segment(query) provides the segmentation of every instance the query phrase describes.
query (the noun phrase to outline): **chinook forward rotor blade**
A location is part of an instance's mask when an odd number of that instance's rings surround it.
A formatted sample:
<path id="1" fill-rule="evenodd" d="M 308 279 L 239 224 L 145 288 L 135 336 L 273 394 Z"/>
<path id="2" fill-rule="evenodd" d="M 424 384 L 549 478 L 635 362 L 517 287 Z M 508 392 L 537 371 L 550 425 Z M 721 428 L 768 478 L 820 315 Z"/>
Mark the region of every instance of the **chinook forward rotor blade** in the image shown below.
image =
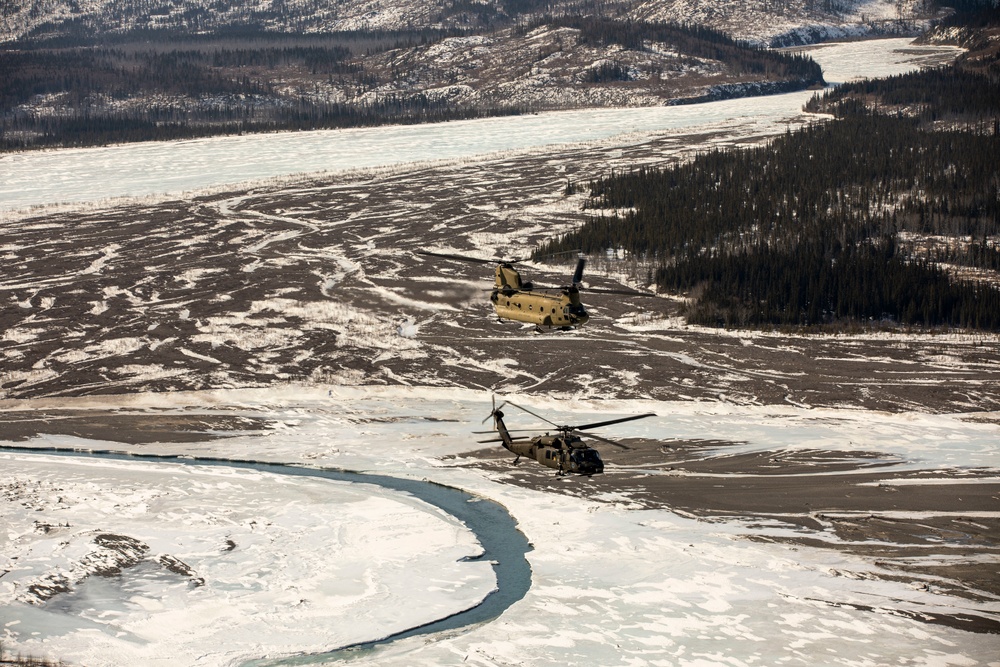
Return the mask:
<path id="1" fill-rule="evenodd" d="M 480 440 L 476 443 L 487 443 L 504 442 L 503 438 L 492 438 L 494 439 Z M 521 441 L 528 440 L 528 438 L 511 438 L 511 442 L 516 442 Z"/>
<path id="2" fill-rule="evenodd" d="M 655 416 L 655 413 L 644 413 L 646 414 L 637 415 L 601 422 L 572 427 L 576 430 L 585 430 L 635 420 Z"/>
<path id="3" fill-rule="evenodd" d="M 517 429 L 507 429 L 509 433 L 538 433 L 540 429 L 538 428 L 530 429 L 532 428 L 521 428 Z M 472 434 L 484 434 L 495 433 L 497 430 L 492 430 L 488 431 L 473 431 Z"/>

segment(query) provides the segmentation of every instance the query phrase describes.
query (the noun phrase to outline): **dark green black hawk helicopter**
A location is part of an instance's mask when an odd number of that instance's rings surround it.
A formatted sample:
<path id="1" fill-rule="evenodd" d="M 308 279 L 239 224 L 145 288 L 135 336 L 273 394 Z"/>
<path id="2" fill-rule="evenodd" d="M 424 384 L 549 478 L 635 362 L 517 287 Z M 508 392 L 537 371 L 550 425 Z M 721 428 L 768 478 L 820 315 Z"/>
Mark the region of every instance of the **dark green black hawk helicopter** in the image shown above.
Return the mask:
<path id="1" fill-rule="evenodd" d="M 570 473 L 590 475 L 603 473 L 604 465 L 599 453 L 584 442 L 581 435 L 625 449 L 629 447 L 609 439 L 585 431 L 596 428 L 649 417 L 657 415 L 649 413 L 576 426 L 559 425 L 526 408 L 507 400 L 497 406 L 494 398 L 494 406 L 490 414 L 484 421 L 492 417 L 494 421 L 494 429 L 500 437 L 479 442 L 501 442 L 505 448 L 516 455 L 514 465 L 523 456 L 531 458 L 548 467 L 556 469 L 559 475 Z M 500 409 L 505 405 L 511 405 L 554 426 L 556 433 L 523 437 L 514 437 L 503 422 L 504 413 Z"/>

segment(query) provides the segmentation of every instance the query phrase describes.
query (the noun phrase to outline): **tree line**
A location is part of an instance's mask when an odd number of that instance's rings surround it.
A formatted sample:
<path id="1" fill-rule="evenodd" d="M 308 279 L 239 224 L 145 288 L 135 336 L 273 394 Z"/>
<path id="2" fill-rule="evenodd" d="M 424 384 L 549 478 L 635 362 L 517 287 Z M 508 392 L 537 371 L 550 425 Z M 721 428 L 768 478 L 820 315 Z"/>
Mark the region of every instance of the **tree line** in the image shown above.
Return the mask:
<path id="1" fill-rule="evenodd" d="M 363 105 L 325 100 L 314 89 L 324 83 L 349 84 L 359 94 L 380 84 L 382 74 L 367 70 L 354 59 L 352 49 L 340 44 L 282 46 L 267 42 L 259 48 L 218 41 L 201 45 L 180 44 L 191 48 L 171 48 L 159 43 L 140 50 L 133 45 L 64 49 L 0 50 L 0 151 L 51 146 L 83 146 L 132 141 L 165 140 L 250 132 L 366 126 L 390 123 L 430 122 L 522 113 L 518 107 L 471 109 L 455 107 L 446 100 L 435 100 L 421 93 L 388 95 Z M 273 72 L 280 69 L 304 71 L 310 76 L 296 91 L 279 90 Z M 65 113 L 44 113 L 27 104 L 39 96 L 52 99 Z M 397 42 L 388 40 L 370 48 L 388 48 Z"/>
<path id="2" fill-rule="evenodd" d="M 584 43 L 602 46 L 617 45 L 627 49 L 641 51 L 650 49 L 654 44 L 668 44 L 689 58 L 701 58 L 719 61 L 738 75 L 749 74 L 782 81 L 793 81 L 803 87 L 824 83 L 821 67 L 808 56 L 771 50 L 732 37 L 723 32 L 699 24 L 615 20 L 594 16 L 546 16 L 519 27 L 523 35 L 542 25 L 578 29 Z"/>
<path id="3" fill-rule="evenodd" d="M 996 156 L 1000 154 L 1000 136 L 969 131 L 923 131 L 914 119 L 858 113 L 837 121 L 811 126 L 756 148 L 704 153 L 689 163 L 668 168 L 643 168 L 590 182 L 590 207 L 628 212 L 593 217 L 579 229 L 539 249 L 539 256 L 574 248 L 596 254 L 612 250 L 630 255 L 651 266 L 651 276 L 660 290 L 685 293 L 696 297 L 687 314 L 692 322 L 724 326 L 828 325 L 871 320 L 926 326 L 956 326 L 1000 330 L 1000 290 L 995 282 L 962 278 L 945 267 L 994 271 L 998 260 L 996 239 L 1000 231 L 1000 184 Z M 922 242 L 930 237 L 946 237 L 956 242 L 944 246 Z"/>
<path id="4" fill-rule="evenodd" d="M 978 126 L 995 134 L 1000 133 L 1000 68 L 969 68 L 960 63 L 879 79 L 849 83 L 815 96 L 805 106 L 808 111 L 830 113 L 840 118 L 873 110 L 880 113 L 899 113 L 914 117 L 927 124 L 946 122 L 956 124 Z M 995 55 L 995 63 L 1000 64 Z"/>

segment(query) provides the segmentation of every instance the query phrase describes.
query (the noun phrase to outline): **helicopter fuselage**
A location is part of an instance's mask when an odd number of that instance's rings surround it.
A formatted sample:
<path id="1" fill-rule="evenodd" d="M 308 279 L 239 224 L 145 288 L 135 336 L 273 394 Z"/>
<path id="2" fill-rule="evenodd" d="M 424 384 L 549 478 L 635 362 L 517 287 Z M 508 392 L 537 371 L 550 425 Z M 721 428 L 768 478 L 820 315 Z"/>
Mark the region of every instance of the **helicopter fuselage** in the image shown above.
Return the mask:
<path id="1" fill-rule="evenodd" d="M 532 459 L 548 467 L 558 470 L 561 474 L 572 473 L 587 475 L 603 473 L 604 465 L 598 451 L 585 444 L 581 438 L 573 435 L 545 435 L 537 436 L 525 441 L 512 438 L 503 421 L 503 413 L 495 409 L 493 414 L 495 427 L 505 448 L 519 457 L 523 456 Z"/>
<path id="2" fill-rule="evenodd" d="M 509 264 L 499 264 L 496 269 L 496 282 L 490 298 L 499 319 L 519 321 L 547 327 L 568 327 L 581 326 L 589 320 L 589 315 L 580 300 L 579 291 L 575 285 L 556 291 L 535 290 L 530 283 L 522 283 L 519 273 Z"/>
<path id="3" fill-rule="evenodd" d="M 565 438 L 558 436 L 545 435 L 532 438 L 528 443 L 513 443 L 513 447 L 507 447 L 514 453 L 529 457 L 546 466 L 567 473 L 572 473 L 588 475 L 603 473 L 604 465 L 598 451 L 583 443 L 581 439 L 573 437 Z"/>

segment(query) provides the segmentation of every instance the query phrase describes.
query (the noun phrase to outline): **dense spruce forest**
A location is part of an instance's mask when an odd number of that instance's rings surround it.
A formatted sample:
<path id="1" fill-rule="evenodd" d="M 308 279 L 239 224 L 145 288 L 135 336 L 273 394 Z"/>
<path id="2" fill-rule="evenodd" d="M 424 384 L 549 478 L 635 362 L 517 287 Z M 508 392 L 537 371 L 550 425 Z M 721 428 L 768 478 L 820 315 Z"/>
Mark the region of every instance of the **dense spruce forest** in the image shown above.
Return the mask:
<path id="1" fill-rule="evenodd" d="M 646 261 L 658 289 L 692 296 L 686 315 L 692 323 L 732 327 L 835 325 L 841 327 L 872 321 L 890 325 L 949 326 L 1000 330 L 1000 253 L 997 242 L 1000 231 L 1000 135 L 969 130 L 926 131 L 913 119 L 859 111 L 841 120 L 814 125 L 757 148 L 705 153 L 689 163 L 665 169 L 640 169 L 591 182 L 590 207 L 625 212 L 594 217 L 580 229 L 539 250 L 539 256 L 575 248 L 597 255 L 613 250 Z"/>
<path id="2" fill-rule="evenodd" d="M 400 87 L 413 73 L 385 65 L 379 54 L 435 44 L 449 37 L 473 34 L 458 29 L 397 32 L 364 32 L 306 36 L 278 35 L 240 28 L 206 36 L 147 31 L 110 37 L 99 45 L 80 31 L 62 31 L 58 36 L 0 47 L 0 151 L 47 147 L 87 146 L 130 141 L 175 139 L 222 134 L 437 121 L 538 111 L 530 105 L 513 102 L 469 105 L 455 102 L 448 96 L 429 96 L 419 85 Z M 515 35 L 543 26 L 580 30 L 583 44 L 645 49 L 654 43 L 668 43 L 696 66 L 698 58 L 712 58 L 724 64 L 734 76 L 772 84 L 765 92 L 800 89 L 822 82 L 820 67 L 809 58 L 762 49 L 702 27 L 565 17 L 542 19 L 512 28 Z M 629 81 L 629 69 L 610 63 L 591 71 L 590 86 Z"/>
<path id="3" fill-rule="evenodd" d="M 944 28 L 959 26 L 966 52 L 952 66 L 846 85 L 814 97 L 807 108 L 833 114 L 837 120 L 816 124 L 757 148 L 704 153 L 689 163 L 667 168 L 642 168 L 589 182 L 589 208 L 610 212 L 595 215 L 579 229 L 539 249 L 537 257 L 576 248 L 596 256 L 627 256 L 649 268 L 647 279 L 661 291 L 685 295 L 688 321 L 711 326 L 852 328 L 861 325 L 939 327 L 1000 330 L 1000 102 L 1000 16 L 994 0 L 958 0 Z"/>

